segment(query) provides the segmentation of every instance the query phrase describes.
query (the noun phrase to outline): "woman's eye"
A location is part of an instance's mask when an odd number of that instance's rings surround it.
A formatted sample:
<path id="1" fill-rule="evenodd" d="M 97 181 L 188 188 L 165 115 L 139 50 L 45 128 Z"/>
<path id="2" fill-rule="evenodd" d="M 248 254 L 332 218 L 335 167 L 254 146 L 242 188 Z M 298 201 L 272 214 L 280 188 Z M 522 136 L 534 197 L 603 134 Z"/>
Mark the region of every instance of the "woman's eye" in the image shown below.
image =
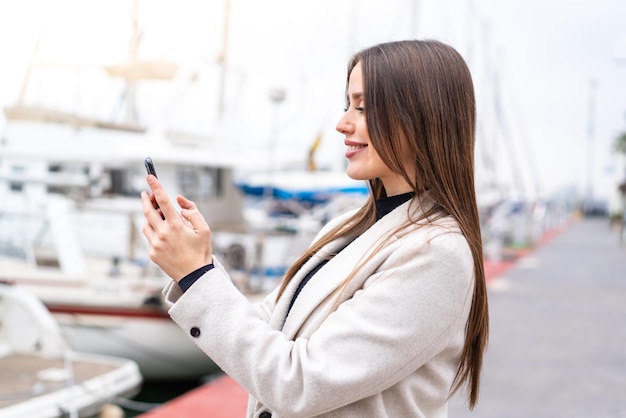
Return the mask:
<path id="1" fill-rule="evenodd" d="M 364 107 L 360 107 L 361 106 L 357 107 L 354 107 L 355 110 L 359 112 L 363 112 L 365 110 Z M 350 110 L 350 106 L 346 107 L 344 107 L 344 112 L 348 112 L 346 111 Z"/>

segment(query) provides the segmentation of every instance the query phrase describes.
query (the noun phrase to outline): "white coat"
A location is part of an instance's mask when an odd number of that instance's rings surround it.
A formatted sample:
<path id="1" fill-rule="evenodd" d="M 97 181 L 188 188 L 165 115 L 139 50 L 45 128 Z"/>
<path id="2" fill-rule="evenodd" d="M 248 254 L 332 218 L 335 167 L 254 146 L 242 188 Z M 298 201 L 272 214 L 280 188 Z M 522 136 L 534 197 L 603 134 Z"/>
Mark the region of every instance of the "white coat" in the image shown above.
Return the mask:
<path id="1" fill-rule="evenodd" d="M 447 417 L 447 401 L 460 358 L 473 289 L 473 259 L 466 240 L 451 217 L 394 234 L 381 249 L 377 245 L 407 219 L 407 210 L 421 211 L 407 202 L 393 210 L 341 251 L 319 270 L 303 289 L 285 321 L 287 309 L 299 282 L 324 256 L 319 254 L 308 261 L 291 281 L 277 303 L 275 290 L 259 305 L 254 305 L 235 288 L 225 269 L 218 263 L 183 294 L 174 281 L 164 291 L 171 317 L 215 363 L 250 393 L 247 417 L 395 417 Z M 323 253 L 334 253 L 346 243 L 335 241 L 323 248 Z M 360 264 L 360 268 L 347 287 L 341 289 L 345 278 Z M 347 214 L 329 223 L 320 234 L 347 218 Z"/>

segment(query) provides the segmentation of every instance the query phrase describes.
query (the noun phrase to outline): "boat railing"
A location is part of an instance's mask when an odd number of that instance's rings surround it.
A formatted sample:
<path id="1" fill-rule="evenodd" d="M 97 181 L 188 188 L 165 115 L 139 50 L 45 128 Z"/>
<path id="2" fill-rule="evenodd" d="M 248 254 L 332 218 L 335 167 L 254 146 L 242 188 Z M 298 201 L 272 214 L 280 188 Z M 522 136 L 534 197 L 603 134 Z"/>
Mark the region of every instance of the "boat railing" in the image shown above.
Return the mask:
<path id="1" fill-rule="evenodd" d="M 0 282 L 0 315 L 3 319 L 0 325 L 0 331 L 3 335 L 1 340 L 5 345 L 1 351 L 24 352 L 36 352 L 48 356 L 62 356 L 70 347 L 64 339 L 60 328 L 47 309 L 39 299 L 31 293 L 26 291 L 18 286 Z M 12 335 L 19 335 L 21 338 L 13 338 Z"/>

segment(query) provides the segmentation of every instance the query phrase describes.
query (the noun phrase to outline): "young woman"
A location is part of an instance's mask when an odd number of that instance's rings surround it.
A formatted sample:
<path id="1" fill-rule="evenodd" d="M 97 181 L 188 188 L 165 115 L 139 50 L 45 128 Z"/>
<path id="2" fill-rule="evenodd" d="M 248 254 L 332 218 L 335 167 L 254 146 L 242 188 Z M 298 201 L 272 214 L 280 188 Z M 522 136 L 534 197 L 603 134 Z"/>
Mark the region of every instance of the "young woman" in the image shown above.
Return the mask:
<path id="1" fill-rule="evenodd" d="M 475 103 L 471 76 L 461 56 L 453 48 L 436 41 L 402 41 L 377 45 L 357 53 L 349 62 L 345 113 L 336 128 L 345 137 L 348 176 L 369 181 L 372 194 L 363 207 L 331 221 L 284 276 L 281 285 L 258 306 L 252 305 L 233 285 L 226 271 L 212 255 L 209 227 L 193 202 L 178 195 L 177 201 L 182 210 L 179 215 L 154 175 L 146 178 L 153 194 L 141 194 L 146 223 L 143 229 L 151 247 L 150 257 L 174 280 L 164 291 L 171 317 L 213 361 L 250 393 L 248 417 L 447 417 L 447 400 L 460 387 L 466 385 L 470 409 L 477 402 L 483 353 L 488 335 L 488 310 L 483 268 L 481 237 L 473 178 Z"/>

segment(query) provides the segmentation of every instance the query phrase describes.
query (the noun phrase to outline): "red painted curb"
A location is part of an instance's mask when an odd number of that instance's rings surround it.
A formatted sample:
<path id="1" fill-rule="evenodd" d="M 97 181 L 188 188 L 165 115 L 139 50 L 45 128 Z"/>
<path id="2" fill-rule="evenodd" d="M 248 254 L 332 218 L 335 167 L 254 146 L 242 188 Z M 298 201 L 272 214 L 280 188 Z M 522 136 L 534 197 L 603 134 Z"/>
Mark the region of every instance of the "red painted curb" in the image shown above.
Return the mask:
<path id="1" fill-rule="evenodd" d="M 245 416 L 247 407 L 247 401 L 248 395 L 246 391 L 237 384 L 234 380 L 227 376 L 223 376 L 192 390 L 147 413 L 140 415 L 139 418 L 180 418 L 201 417 L 224 418 L 240 418 Z"/>

